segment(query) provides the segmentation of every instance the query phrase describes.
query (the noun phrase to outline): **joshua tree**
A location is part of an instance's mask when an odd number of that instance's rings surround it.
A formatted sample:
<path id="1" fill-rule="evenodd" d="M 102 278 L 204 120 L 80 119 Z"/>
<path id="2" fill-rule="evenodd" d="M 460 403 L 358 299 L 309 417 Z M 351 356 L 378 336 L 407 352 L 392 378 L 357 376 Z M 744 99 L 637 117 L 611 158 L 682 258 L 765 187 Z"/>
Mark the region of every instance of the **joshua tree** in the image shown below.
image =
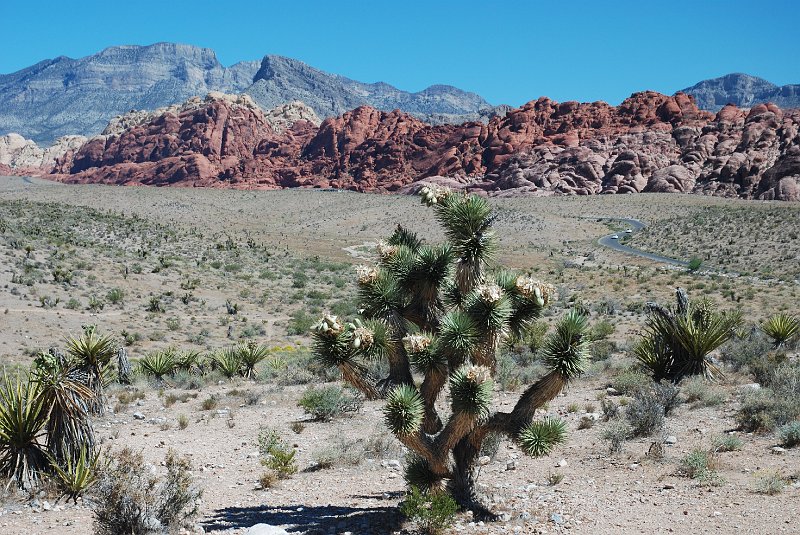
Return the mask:
<path id="1" fill-rule="evenodd" d="M 741 322 L 741 314 L 737 312 L 719 312 L 709 300 L 690 302 L 684 289 L 676 288 L 676 306 L 667 308 L 655 303 L 647 303 L 648 316 L 643 337 L 635 347 L 634 352 L 640 362 L 652 372 L 655 381 L 666 379 L 677 383 L 685 376 L 700 375 L 713 380 L 721 374 L 720 370 L 708 359 L 708 355 L 718 348 L 733 336 L 734 330 Z"/>
<path id="2" fill-rule="evenodd" d="M 481 504 L 477 494 L 475 464 L 484 440 L 490 434 L 506 434 L 531 456 L 545 455 L 565 439 L 565 426 L 560 420 L 549 418 L 534 420 L 534 411 L 556 396 L 569 381 L 581 373 L 586 351 L 586 317 L 577 312 L 567 313 L 541 350 L 549 373 L 527 388 L 511 412 L 494 412 L 491 405 L 497 350 L 507 339 L 519 339 L 554 296 L 554 287 L 527 276 L 499 269 L 491 262 L 497 246 L 491 227 L 494 218 L 485 199 L 453 193 L 444 188 L 422 188 L 422 202 L 432 207 L 448 241 L 438 245 L 426 245 L 416 235 L 399 226 L 385 243 L 379 243 L 377 266 L 357 268 L 362 317 L 348 323 L 328 314 L 313 329 L 315 356 L 326 365 L 338 367 L 344 379 L 372 399 L 386 397 L 385 422 L 398 439 L 414 453 L 406 468 L 407 483 L 429 490 L 446 490 L 463 508 L 471 510 L 479 518 L 494 519 L 494 515 Z M 381 381 L 371 375 L 367 365 L 371 359 L 387 359 L 389 376 Z M 436 401 L 449 390 L 449 414 L 440 414 Z M 412 370 L 422 376 L 417 385 Z"/>

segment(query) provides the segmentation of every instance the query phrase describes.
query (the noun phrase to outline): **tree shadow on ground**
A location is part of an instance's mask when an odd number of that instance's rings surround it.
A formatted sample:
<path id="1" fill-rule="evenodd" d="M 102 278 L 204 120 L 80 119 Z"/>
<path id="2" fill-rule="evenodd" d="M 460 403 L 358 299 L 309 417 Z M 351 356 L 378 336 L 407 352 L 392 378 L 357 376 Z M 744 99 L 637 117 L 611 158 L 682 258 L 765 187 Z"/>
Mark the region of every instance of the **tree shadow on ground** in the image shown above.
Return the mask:
<path id="1" fill-rule="evenodd" d="M 316 506 L 297 505 L 279 506 L 227 507 L 215 511 L 200 523 L 206 532 L 223 531 L 233 528 L 237 529 L 249 527 L 259 523 L 277 526 L 290 525 L 285 530 L 291 533 L 306 533 L 310 535 L 325 535 L 329 533 L 341 533 L 347 531 L 354 533 L 369 533 L 375 535 L 387 535 L 400 529 L 403 517 L 396 506 L 374 507 Z"/>

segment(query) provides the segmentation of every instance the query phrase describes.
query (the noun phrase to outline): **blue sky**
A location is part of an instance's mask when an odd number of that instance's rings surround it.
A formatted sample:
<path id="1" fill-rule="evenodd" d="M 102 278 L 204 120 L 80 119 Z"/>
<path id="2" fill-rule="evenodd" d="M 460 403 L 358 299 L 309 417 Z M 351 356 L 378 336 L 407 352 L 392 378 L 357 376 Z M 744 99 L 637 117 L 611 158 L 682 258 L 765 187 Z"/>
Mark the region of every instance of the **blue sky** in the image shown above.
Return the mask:
<path id="1" fill-rule="evenodd" d="M 371 1 L 211 1 L 143 0 L 125 1 L 1 0 L 0 19 L 0 73 L 13 72 L 41 60 L 62 55 L 79 58 L 113 45 L 174 41 L 213 48 L 224 65 L 273 53 L 297 58 L 316 67 L 367 82 L 384 81 L 413 92 L 435 83 L 446 83 L 481 94 L 491 102 L 518 105 L 544 94 L 556 100 L 607 101 L 616 104 L 635 91 L 649 89 L 670 93 L 704 79 L 741 71 L 781 84 L 800 82 L 800 0 L 602 1 L 414 1 L 391 2 Z"/>

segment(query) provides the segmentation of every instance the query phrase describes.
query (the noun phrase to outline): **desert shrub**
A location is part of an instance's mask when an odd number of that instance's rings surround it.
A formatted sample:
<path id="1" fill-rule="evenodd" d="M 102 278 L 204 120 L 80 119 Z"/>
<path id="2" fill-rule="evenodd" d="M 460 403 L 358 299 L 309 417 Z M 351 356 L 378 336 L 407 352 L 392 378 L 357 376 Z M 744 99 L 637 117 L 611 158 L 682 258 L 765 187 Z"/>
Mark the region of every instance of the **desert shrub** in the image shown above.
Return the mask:
<path id="1" fill-rule="evenodd" d="M 121 304 L 125 297 L 125 293 L 123 289 L 117 288 L 112 288 L 106 295 L 106 300 L 110 303 L 114 305 Z"/>
<path id="2" fill-rule="evenodd" d="M 743 443 L 741 439 L 734 435 L 725 435 L 723 436 L 717 437 L 712 440 L 712 448 L 714 452 L 723 452 L 738 451 L 742 449 Z"/>
<path id="3" fill-rule="evenodd" d="M 720 359 L 737 371 L 741 369 L 750 367 L 752 363 L 760 362 L 769 351 L 771 347 L 767 339 L 760 331 L 753 330 L 744 336 L 737 336 L 728 341 L 721 349 L 720 354 Z"/>
<path id="4" fill-rule="evenodd" d="M 613 324 L 606 320 L 602 320 L 597 322 L 592 325 L 589 331 L 589 337 L 594 341 L 604 340 L 613 334 L 615 330 L 615 328 Z"/>
<path id="5" fill-rule="evenodd" d="M 603 416 L 604 421 L 609 421 L 617 417 L 619 413 L 619 405 L 612 400 L 607 396 L 600 399 Z"/>
<path id="6" fill-rule="evenodd" d="M 715 406 L 719 405 L 725 401 L 726 397 L 725 393 L 720 389 L 710 385 L 701 377 L 692 377 L 681 382 L 681 390 L 687 403 L 693 404 L 694 407 L 702 407 Z"/>
<path id="7" fill-rule="evenodd" d="M 769 470 L 757 476 L 755 487 L 755 491 L 760 494 L 773 495 L 781 493 L 784 489 L 786 485 L 786 481 L 780 472 Z"/>
<path id="8" fill-rule="evenodd" d="M 641 437 L 644 436 L 651 436 L 663 430 L 665 423 L 665 408 L 658 396 L 647 390 L 641 390 L 635 394 L 625 411 L 625 416 L 631 427 L 631 432 L 633 436 Z"/>
<path id="9" fill-rule="evenodd" d="M 618 419 L 614 419 L 607 424 L 601 436 L 603 440 L 607 441 L 609 444 L 609 449 L 611 453 L 617 453 L 621 452 L 625 441 L 632 436 L 632 430 L 630 426 L 627 422 Z"/>
<path id="10" fill-rule="evenodd" d="M 187 428 L 189 424 L 189 420 L 187 416 L 184 414 L 180 414 L 177 419 L 179 430 L 183 430 Z"/>
<path id="11" fill-rule="evenodd" d="M 786 447 L 793 447 L 800 444 L 800 421 L 795 421 L 783 425 L 778 430 L 778 436 L 782 445 Z"/>
<path id="12" fill-rule="evenodd" d="M 357 440 L 348 440 L 341 438 L 335 438 L 332 442 L 314 451 L 312 455 L 315 467 L 321 469 L 328 469 L 337 466 L 357 466 L 362 462 L 365 456 L 363 441 Z"/>
<path id="13" fill-rule="evenodd" d="M 651 388 L 650 392 L 664 408 L 664 415 L 669 416 L 676 407 L 680 405 L 681 401 L 679 395 L 680 391 L 674 384 L 667 382 L 660 383 L 654 383 Z"/>
<path id="14" fill-rule="evenodd" d="M 218 404 L 218 398 L 214 395 L 209 396 L 209 397 L 202 401 L 201 406 L 202 410 L 212 410 L 216 408 Z"/>
<path id="15" fill-rule="evenodd" d="M 285 479 L 296 473 L 298 469 L 297 464 L 295 459 L 296 451 L 282 440 L 279 434 L 276 430 L 269 428 L 263 428 L 259 431 L 258 440 L 258 444 L 261 463 L 279 479 Z"/>
<path id="16" fill-rule="evenodd" d="M 653 382 L 651 378 L 639 370 L 633 369 L 629 369 L 622 372 L 612 379 L 611 386 L 621 394 L 631 396 L 637 392 L 650 386 Z"/>
<path id="17" fill-rule="evenodd" d="M 437 535 L 452 524 L 455 515 L 458 510 L 458 505 L 447 493 L 433 491 L 425 492 L 416 486 L 411 486 L 410 492 L 400 507 L 403 514 L 410 520 L 416 523 L 421 532 L 427 535 Z"/>
<path id="18" fill-rule="evenodd" d="M 362 407 L 362 399 L 359 395 L 351 393 L 339 386 L 328 386 L 320 388 L 310 387 L 304 394 L 297 404 L 316 420 L 323 421 L 327 421 L 350 412 L 356 412 Z"/>
<path id="19" fill-rule="evenodd" d="M 593 360 L 598 361 L 602 361 L 607 359 L 617 350 L 617 345 L 615 342 L 608 340 L 598 340 L 591 343 L 590 348 L 590 353 Z"/>
<path id="20" fill-rule="evenodd" d="M 178 527 L 197 512 L 196 501 L 202 493 L 192 483 L 189 461 L 170 450 L 165 457 L 166 474 L 163 479 L 156 476 L 145 463 L 143 455 L 125 447 L 123 450 L 110 459 L 110 463 L 102 470 L 92 495 L 91 505 L 95 517 L 96 531 L 99 535 L 117 535 L 122 533 L 136 535 L 159 534 Z"/>
<path id="21" fill-rule="evenodd" d="M 316 318 L 312 316 L 302 309 L 299 309 L 291 313 L 287 326 L 287 333 L 290 335 L 302 335 L 307 334 L 315 323 Z"/>
<path id="22" fill-rule="evenodd" d="M 700 448 L 696 448 L 682 459 L 679 469 L 679 473 L 683 476 L 698 480 L 702 485 L 716 486 L 722 483 L 722 480 L 716 472 L 716 460 L 714 453 Z"/>
<path id="23" fill-rule="evenodd" d="M 755 431 L 768 432 L 793 420 L 800 412 L 800 402 L 796 399 L 788 399 L 767 388 L 763 388 L 758 390 L 747 392 L 743 398 L 736 418 L 742 430 L 750 432 Z"/>

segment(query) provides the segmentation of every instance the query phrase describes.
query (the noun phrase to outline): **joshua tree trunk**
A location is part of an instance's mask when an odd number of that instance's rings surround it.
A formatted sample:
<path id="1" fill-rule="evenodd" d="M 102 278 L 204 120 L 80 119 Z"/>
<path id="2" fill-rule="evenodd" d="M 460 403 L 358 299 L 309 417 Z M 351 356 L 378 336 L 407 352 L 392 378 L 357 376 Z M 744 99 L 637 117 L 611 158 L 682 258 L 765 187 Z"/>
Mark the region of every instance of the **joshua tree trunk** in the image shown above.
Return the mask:
<path id="1" fill-rule="evenodd" d="M 128 357 L 126 349 L 123 347 L 119 347 L 117 352 L 118 366 L 118 379 L 120 384 L 125 385 L 130 385 L 131 383 L 132 369 Z"/>

